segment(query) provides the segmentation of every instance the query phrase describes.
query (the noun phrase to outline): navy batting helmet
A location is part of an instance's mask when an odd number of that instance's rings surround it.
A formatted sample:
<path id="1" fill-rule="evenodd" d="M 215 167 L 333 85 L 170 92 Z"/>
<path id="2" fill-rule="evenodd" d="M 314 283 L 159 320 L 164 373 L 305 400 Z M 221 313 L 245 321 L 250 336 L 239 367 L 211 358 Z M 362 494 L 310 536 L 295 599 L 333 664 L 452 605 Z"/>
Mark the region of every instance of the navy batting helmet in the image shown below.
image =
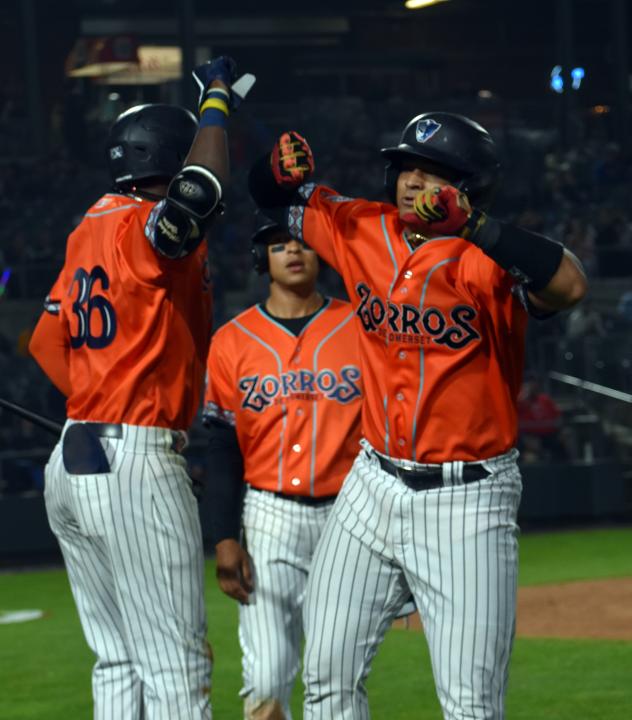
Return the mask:
<path id="1" fill-rule="evenodd" d="M 250 251 L 253 259 L 253 267 L 258 274 L 262 275 L 269 271 L 268 246 L 278 235 L 282 235 L 287 241 L 289 237 L 286 229 L 277 223 L 267 221 L 259 227 L 251 237 L 250 241 L 251 245 Z"/>
<path id="2" fill-rule="evenodd" d="M 110 173 L 116 187 L 124 187 L 143 179 L 158 178 L 169 180 L 180 170 L 192 144 L 198 125 L 196 118 L 191 112 L 179 106 L 163 104 L 146 104 L 132 107 L 119 116 L 110 130 L 106 146 L 107 158 Z"/>
<path id="3" fill-rule="evenodd" d="M 392 201 L 396 202 L 396 184 L 402 163 L 412 160 L 428 171 L 446 179 L 465 193 L 472 204 L 483 208 L 490 204 L 500 176 L 500 165 L 495 144 L 489 134 L 481 125 L 462 115 L 445 112 L 427 112 L 414 117 L 406 126 L 397 146 L 381 149 L 388 162 L 385 173 L 385 186 Z"/>

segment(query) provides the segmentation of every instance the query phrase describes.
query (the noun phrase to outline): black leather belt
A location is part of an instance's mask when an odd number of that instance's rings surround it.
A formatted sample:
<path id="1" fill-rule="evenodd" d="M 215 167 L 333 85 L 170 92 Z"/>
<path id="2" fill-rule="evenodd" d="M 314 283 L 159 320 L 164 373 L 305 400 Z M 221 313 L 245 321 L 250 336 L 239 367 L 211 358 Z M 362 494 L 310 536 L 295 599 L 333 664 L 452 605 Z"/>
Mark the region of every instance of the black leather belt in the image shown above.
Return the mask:
<path id="1" fill-rule="evenodd" d="M 298 495 L 278 492 L 274 494 L 284 499 L 290 500 L 300 504 L 312 506 L 318 506 L 333 502 L 337 495 L 318 496 L 320 497 Z"/>
<path id="2" fill-rule="evenodd" d="M 123 436 L 123 430 L 122 425 L 110 423 L 98 423 L 88 422 L 84 424 L 91 426 L 90 427 L 97 436 L 106 438 L 121 439 Z"/>
<path id="3" fill-rule="evenodd" d="M 421 468 L 413 470 L 404 469 L 396 465 L 380 455 L 375 453 L 381 468 L 386 472 L 399 478 L 408 488 L 418 491 L 444 487 L 442 467 L 435 467 Z M 489 476 L 489 474 L 482 465 L 474 464 L 463 464 L 462 481 L 463 484 L 475 482 L 483 479 Z"/>

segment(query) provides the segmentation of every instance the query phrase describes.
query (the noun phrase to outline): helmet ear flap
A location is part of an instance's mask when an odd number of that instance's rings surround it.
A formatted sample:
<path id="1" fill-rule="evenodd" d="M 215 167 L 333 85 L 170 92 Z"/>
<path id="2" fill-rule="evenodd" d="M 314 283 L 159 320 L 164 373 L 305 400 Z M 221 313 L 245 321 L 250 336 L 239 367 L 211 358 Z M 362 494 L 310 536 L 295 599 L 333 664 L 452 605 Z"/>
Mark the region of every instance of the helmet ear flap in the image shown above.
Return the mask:
<path id="1" fill-rule="evenodd" d="M 498 183 L 499 171 L 483 171 L 473 177 L 467 178 L 457 185 L 458 189 L 462 191 L 468 198 L 471 204 L 482 210 L 488 209 L 492 204 Z"/>
<path id="2" fill-rule="evenodd" d="M 262 275 L 269 271 L 268 246 L 265 244 L 256 242 L 251 245 L 250 250 L 253 262 L 253 267 L 257 274 Z"/>
<path id="3" fill-rule="evenodd" d="M 283 232 L 281 226 L 274 222 L 267 221 L 259 226 L 250 239 L 250 251 L 253 262 L 253 269 L 261 276 L 269 271 L 269 265 L 268 248 L 269 240 L 273 237 L 275 233 Z"/>

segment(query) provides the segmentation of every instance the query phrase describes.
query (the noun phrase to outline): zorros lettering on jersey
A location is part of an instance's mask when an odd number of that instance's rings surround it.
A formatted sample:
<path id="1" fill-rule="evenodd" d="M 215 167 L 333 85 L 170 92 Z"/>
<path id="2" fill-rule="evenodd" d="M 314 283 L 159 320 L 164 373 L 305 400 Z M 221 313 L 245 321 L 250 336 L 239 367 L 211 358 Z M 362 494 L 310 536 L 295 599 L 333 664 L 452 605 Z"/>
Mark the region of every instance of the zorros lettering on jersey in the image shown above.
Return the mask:
<path id="1" fill-rule="evenodd" d="M 361 373 L 358 367 L 350 365 L 341 368 L 339 376 L 334 370 L 324 369 L 316 373 L 305 369 L 283 372 L 280 376 L 269 374 L 264 376 L 256 375 L 239 378 L 239 388 L 243 392 L 242 408 L 260 412 L 270 405 L 293 400 L 314 400 L 327 399 L 346 405 L 362 395 L 359 383 Z"/>
<path id="2" fill-rule="evenodd" d="M 441 310 L 435 307 L 420 308 L 414 305 L 389 302 L 372 293 L 371 288 L 364 283 L 357 283 L 356 290 L 360 303 L 355 312 L 360 319 L 364 330 L 369 333 L 373 332 L 388 341 L 424 345 L 434 343 L 457 350 L 482 337 L 472 324 L 477 315 L 475 308 L 465 304 L 458 304 L 448 310 Z"/>

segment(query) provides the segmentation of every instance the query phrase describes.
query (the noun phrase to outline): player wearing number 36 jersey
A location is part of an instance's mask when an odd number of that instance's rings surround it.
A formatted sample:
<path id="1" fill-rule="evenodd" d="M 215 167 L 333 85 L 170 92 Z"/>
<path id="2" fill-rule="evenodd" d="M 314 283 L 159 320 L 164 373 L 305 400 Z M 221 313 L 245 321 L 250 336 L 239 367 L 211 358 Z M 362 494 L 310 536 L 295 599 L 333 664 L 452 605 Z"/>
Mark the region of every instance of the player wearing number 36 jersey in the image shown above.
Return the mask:
<path id="1" fill-rule="evenodd" d="M 211 302 L 206 243 L 199 245 L 191 254 L 176 262 L 160 257 L 152 243 L 152 226 L 159 211 L 155 202 L 138 195 L 112 193 L 104 196 L 87 211 L 83 221 L 68 239 L 65 264 L 47 299 L 46 307 L 67 329 L 69 339 L 68 368 L 72 390 L 67 399 L 67 417 L 80 420 L 188 429 L 198 405 L 195 390 L 203 380 L 203 360 L 210 338 Z M 182 312 L 172 312 L 177 306 Z"/>
<path id="2" fill-rule="evenodd" d="M 67 422 L 45 470 L 45 500 L 49 521 L 61 547 L 86 640 L 96 655 L 92 678 L 95 719 L 210 720 L 211 653 L 206 638 L 202 537 L 197 505 L 182 454 L 186 433 L 198 406 L 211 330 L 211 302 L 205 233 L 221 206 L 222 186 L 228 175 L 226 116 L 231 105 L 234 61 L 220 57 L 194 71 L 197 84 L 203 86 L 199 126 L 194 115 L 181 107 L 160 104 L 137 106 L 120 115 L 111 130 L 107 142 L 108 162 L 115 189 L 93 205 L 68 240 L 64 266 L 48 298 L 30 344 L 31 351 L 46 373 L 67 397 Z"/>

